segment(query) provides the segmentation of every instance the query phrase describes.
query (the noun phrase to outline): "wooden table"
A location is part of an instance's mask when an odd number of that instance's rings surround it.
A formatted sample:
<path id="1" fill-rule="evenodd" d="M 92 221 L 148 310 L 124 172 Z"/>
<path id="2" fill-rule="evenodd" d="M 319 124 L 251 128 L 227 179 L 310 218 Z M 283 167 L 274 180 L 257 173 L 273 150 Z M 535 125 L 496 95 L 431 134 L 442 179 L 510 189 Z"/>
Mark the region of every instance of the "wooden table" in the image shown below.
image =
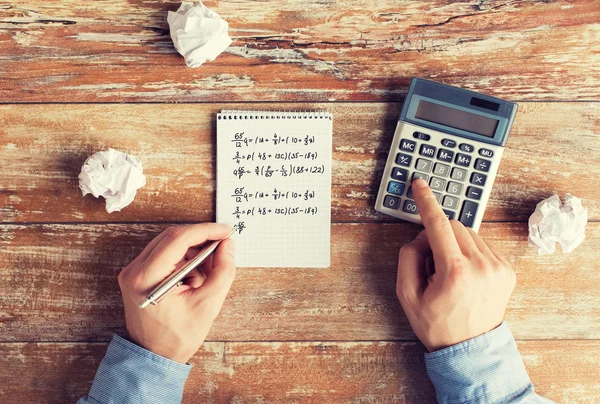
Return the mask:
<path id="1" fill-rule="evenodd" d="M 420 76 L 518 101 L 520 107 L 480 233 L 508 257 L 519 281 L 506 313 L 536 390 L 557 402 L 597 402 L 600 398 L 600 74 L 600 1 L 555 1 L 318 1 L 206 1 L 229 22 L 233 44 L 223 55 L 197 69 L 189 69 L 172 47 L 165 12 L 178 9 L 177 1 L 142 0 L 66 1 L 56 0 L 0 1 L 0 388 L 1 403 L 67 403 L 87 393 L 111 335 L 125 330 L 116 275 L 153 237 L 170 224 L 214 220 L 215 113 L 223 108 L 324 109 L 334 113 L 331 269 L 240 269 L 227 301 L 203 348 L 193 359 L 194 368 L 187 383 L 184 402 L 303 402 L 418 403 L 434 401 L 434 393 L 423 366 L 422 352 L 397 301 L 394 290 L 397 250 L 417 234 L 419 227 L 374 212 L 373 204 L 398 113 L 411 76 Z M 79 194 L 77 175 L 86 156 L 111 147 L 140 156 L 148 181 L 132 205 L 118 213 L 106 214 L 103 201 Z M 555 192 L 582 197 L 590 218 L 584 243 L 572 253 L 538 256 L 527 244 L 527 220 L 537 202 Z"/>

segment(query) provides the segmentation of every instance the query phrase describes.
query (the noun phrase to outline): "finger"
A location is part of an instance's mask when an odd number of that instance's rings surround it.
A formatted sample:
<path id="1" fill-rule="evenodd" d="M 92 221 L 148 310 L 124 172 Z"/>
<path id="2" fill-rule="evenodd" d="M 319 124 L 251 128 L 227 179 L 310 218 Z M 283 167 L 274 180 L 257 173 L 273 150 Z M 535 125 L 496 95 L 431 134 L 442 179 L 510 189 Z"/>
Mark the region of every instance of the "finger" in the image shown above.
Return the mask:
<path id="1" fill-rule="evenodd" d="M 141 270 L 144 271 L 144 277 L 145 281 L 151 284 L 158 283 L 173 272 L 175 266 L 187 253 L 189 248 L 201 244 L 207 240 L 217 240 L 227 236 L 231 232 L 231 227 L 226 225 L 211 223 L 196 224 L 184 226 L 174 227 L 165 230 L 166 234 L 151 253 L 146 261 L 147 265 L 143 266 Z"/>
<path id="2" fill-rule="evenodd" d="M 451 225 L 428 185 L 423 179 L 419 178 L 412 182 L 412 191 L 414 199 L 419 211 L 424 226 L 427 231 L 427 237 L 432 251 L 435 258 L 438 262 L 449 259 L 461 254 L 460 248 L 456 239 Z"/>
<path id="3" fill-rule="evenodd" d="M 489 245 L 488 246 L 488 247 L 493 255 L 505 266 L 508 268 L 512 269 L 512 267 L 508 260 L 502 255 L 493 247 Z"/>
<path id="4" fill-rule="evenodd" d="M 203 285 L 194 292 L 198 299 L 201 300 L 208 296 L 212 297 L 221 306 L 233 282 L 236 271 L 234 260 L 234 241 L 230 238 L 220 243 L 213 256 L 212 263 L 212 267 L 204 270 L 206 277 Z"/>
<path id="5" fill-rule="evenodd" d="M 206 278 L 205 274 L 204 273 L 201 269 L 197 268 L 196 268 L 190 272 L 184 279 L 184 283 L 187 285 L 191 286 L 193 288 L 197 288 L 201 286 L 204 282 Z"/>
<path id="6" fill-rule="evenodd" d="M 427 258 L 430 257 L 432 252 L 428 241 L 427 230 L 422 230 L 413 241 L 405 245 L 400 249 L 399 256 L 397 279 L 397 293 L 402 305 L 406 309 L 405 304 L 413 305 L 419 301 L 422 296 L 427 283 L 426 262 Z"/>
<path id="7" fill-rule="evenodd" d="M 466 228 L 474 242 L 479 251 L 484 255 L 493 256 L 493 254 L 490 249 L 486 242 L 485 242 L 481 236 L 472 229 L 467 227 L 468 228 Z"/>
<path id="8" fill-rule="evenodd" d="M 461 250 L 462 254 L 468 257 L 475 257 L 481 253 L 478 247 L 470 233 L 464 225 L 460 222 L 456 220 L 451 220 L 450 223 L 456 239 Z"/>

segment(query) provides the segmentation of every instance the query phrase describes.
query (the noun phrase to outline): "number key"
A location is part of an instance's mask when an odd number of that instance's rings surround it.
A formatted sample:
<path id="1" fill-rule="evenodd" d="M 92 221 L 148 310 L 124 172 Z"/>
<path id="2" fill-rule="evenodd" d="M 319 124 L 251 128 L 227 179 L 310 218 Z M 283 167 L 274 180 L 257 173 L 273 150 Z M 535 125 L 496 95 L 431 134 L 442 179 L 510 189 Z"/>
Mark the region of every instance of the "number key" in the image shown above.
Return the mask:
<path id="1" fill-rule="evenodd" d="M 450 171 L 450 167 L 451 166 L 440 163 L 436 163 L 434 166 L 433 174 L 443 177 L 448 177 Z"/>
<path id="2" fill-rule="evenodd" d="M 457 209 L 458 207 L 459 202 L 459 198 L 454 197 L 446 195 L 443 200 L 443 202 L 442 206 L 445 208 L 453 209 Z"/>
<path id="3" fill-rule="evenodd" d="M 400 206 L 400 203 L 401 199 L 397 197 L 389 195 L 386 195 L 384 199 L 383 206 L 391 209 L 398 210 Z"/>
<path id="4" fill-rule="evenodd" d="M 446 181 L 442 179 L 434 177 L 432 177 L 430 183 L 431 190 L 444 191 L 446 183 Z"/>
<path id="5" fill-rule="evenodd" d="M 467 171 L 463 169 L 457 168 L 453 168 L 451 176 L 451 178 L 459 181 L 463 181 L 466 179 Z"/>
<path id="6" fill-rule="evenodd" d="M 416 169 L 423 172 L 430 172 L 433 164 L 432 161 L 421 158 L 417 160 L 416 165 Z"/>
<path id="7" fill-rule="evenodd" d="M 428 181 L 429 177 L 427 174 L 425 174 L 418 172 L 414 172 L 412 177 L 412 181 L 416 180 L 418 178 L 422 178 L 426 181 Z"/>
<path id="8" fill-rule="evenodd" d="M 417 206 L 414 201 L 410 200 L 406 200 L 404 204 L 403 211 L 411 214 L 415 214 L 415 215 L 419 213 Z"/>
<path id="9" fill-rule="evenodd" d="M 459 195 L 462 193 L 463 185 L 459 183 L 450 181 L 448 184 L 447 191 L 449 193 L 455 195 Z"/>

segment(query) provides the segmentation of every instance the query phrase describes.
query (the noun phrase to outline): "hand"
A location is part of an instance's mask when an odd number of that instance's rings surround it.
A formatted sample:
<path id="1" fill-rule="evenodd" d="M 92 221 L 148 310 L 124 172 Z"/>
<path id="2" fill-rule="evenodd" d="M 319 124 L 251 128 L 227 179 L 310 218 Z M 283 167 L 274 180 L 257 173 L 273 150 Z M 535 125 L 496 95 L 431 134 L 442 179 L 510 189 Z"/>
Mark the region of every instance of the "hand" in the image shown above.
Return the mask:
<path id="1" fill-rule="evenodd" d="M 412 192 L 425 228 L 413 241 L 400 248 L 397 284 L 397 294 L 401 304 L 416 335 L 430 352 L 448 347 L 488 332 L 501 324 L 510 297 L 516 282 L 516 276 L 509 263 L 493 249 L 487 245 L 479 235 L 456 220 L 448 220 L 425 181 L 417 178 L 412 184 Z M 435 267 L 434 273 L 429 270 L 432 256 Z"/>
<path id="2" fill-rule="evenodd" d="M 121 271 L 118 278 L 124 304 L 127 333 L 131 341 L 155 353 L 178 362 L 185 363 L 194 355 L 204 341 L 223 304 L 235 276 L 236 269 L 234 263 L 234 242 L 230 238 L 220 243 L 214 254 L 205 261 L 201 270 L 196 268 L 186 278 L 184 284 L 169 293 L 156 305 L 150 305 L 140 310 L 139 305 L 154 287 L 196 255 L 198 251 L 195 247 L 209 240 L 219 240 L 228 235 L 231 230 L 229 226 L 211 223 L 204 223 L 185 226 L 170 227 L 153 239 L 137 258 Z"/>

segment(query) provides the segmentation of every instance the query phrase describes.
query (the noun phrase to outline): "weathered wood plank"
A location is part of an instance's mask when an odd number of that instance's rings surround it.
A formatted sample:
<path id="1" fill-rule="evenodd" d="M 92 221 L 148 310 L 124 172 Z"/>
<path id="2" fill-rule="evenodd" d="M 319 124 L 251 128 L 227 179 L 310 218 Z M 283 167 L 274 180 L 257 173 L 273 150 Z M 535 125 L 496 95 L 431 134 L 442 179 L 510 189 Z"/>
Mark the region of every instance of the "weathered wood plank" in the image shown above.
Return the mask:
<path id="1" fill-rule="evenodd" d="M 414 237 L 420 228 L 411 224 L 337 224 L 332 226 L 332 266 L 326 269 L 275 269 L 245 268 L 239 270 L 228 299 L 209 337 L 210 341 L 337 340 L 411 340 L 415 338 L 395 296 L 395 286 L 397 255 L 400 246 Z M 114 332 L 123 332 L 121 299 L 116 279 L 118 272 L 141 251 L 147 242 L 165 226 L 128 224 L 110 225 L 0 225 L 0 341 L 105 341 Z M 512 262 L 519 282 L 508 307 L 507 317 L 517 338 L 569 339 L 600 338 L 600 273 L 596 264 L 600 261 L 600 222 L 588 225 L 587 238 L 579 248 L 567 255 L 559 252 L 550 256 L 538 256 L 527 245 L 525 223 L 484 223 L 480 233 Z"/>
<path id="2" fill-rule="evenodd" d="M 207 1 L 207 5 L 220 13 L 230 24 L 230 32 L 234 40 L 231 47 L 215 61 L 195 69 L 188 69 L 171 44 L 166 21 L 167 11 L 177 9 L 180 0 L 158 1 L 107 0 L 100 2 L 31 0 L 3 2 L 0 6 L 0 72 L 0 102 L 204 101 L 255 101 L 398 100 L 402 97 L 411 76 L 427 77 L 508 98 L 523 100 L 599 100 L 600 8 L 597 0 L 553 1 L 409 1 L 342 1 L 296 0 L 283 2 L 229 1 Z"/>
<path id="3" fill-rule="evenodd" d="M 214 219 L 214 176 L 215 113 L 223 108 L 298 108 L 297 104 L 204 104 L 196 105 L 0 105 L 0 222 L 189 221 Z M 522 103 L 513 132 L 508 144 L 484 219 L 488 221 L 525 221 L 534 210 L 535 204 L 555 191 L 562 195 L 569 192 L 583 199 L 593 221 L 600 219 L 600 130 L 600 103 Z M 336 103 L 332 104 L 307 104 L 304 108 L 327 109 L 334 113 L 332 216 L 334 221 L 391 221 L 390 217 L 375 213 L 373 206 L 387 153 L 399 113 L 400 103 Z M 80 196 L 77 178 L 81 165 L 90 154 L 109 147 L 131 152 L 141 158 L 148 179 L 146 187 L 139 191 L 134 203 L 119 213 L 106 214 L 103 200 Z"/>
<path id="4" fill-rule="evenodd" d="M 435 401 L 433 388 L 427 377 L 423 361 L 423 348 L 416 342 L 324 342 L 222 343 L 214 342 L 205 344 L 191 361 L 194 365 L 185 389 L 183 403 L 238 403 L 292 402 L 297 403 L 345 403 L 350 402 L 373 403 L 422 403 Z M 0 398 L 7 402 L 36 402 L 43 396 L 46 403 L 74 402 L 89 391 L 96 369 L 105 352 L 105 343 L 14 343 L 0 345 L 0 379 L 19 382 L 5 383 L 0 387 Z M 559 403 L 576 402 L 591 402 L 600 395 L 600 382 L 591 375 L 600 373 L 600 341 L 518 341 L 520 351 L 537 392 Z"/>

